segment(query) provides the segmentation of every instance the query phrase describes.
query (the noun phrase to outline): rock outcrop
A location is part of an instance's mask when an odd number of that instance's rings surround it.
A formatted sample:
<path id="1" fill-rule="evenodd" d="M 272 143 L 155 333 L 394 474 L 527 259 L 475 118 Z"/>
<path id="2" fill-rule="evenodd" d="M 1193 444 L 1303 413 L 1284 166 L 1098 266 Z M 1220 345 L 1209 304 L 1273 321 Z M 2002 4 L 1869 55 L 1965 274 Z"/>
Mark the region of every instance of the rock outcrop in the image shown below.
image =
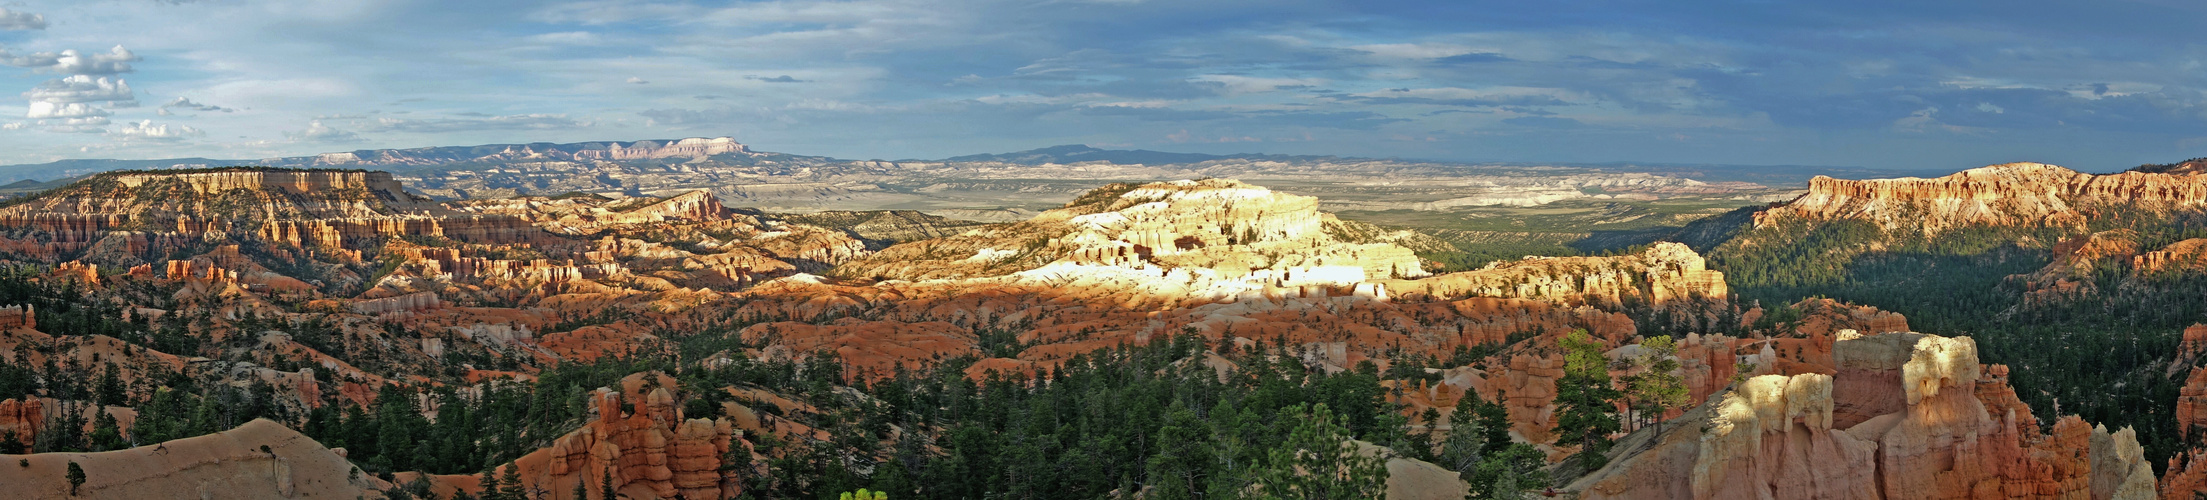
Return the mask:
<path id="1" fill-rule="evenodd" d="M 1763 375 L 1751 378 L 1665 426 L 1661 433 L 1649 428 L 1626 438 L 1613 452 L 1613 463 L 1572 483 L 1569 489 L 1587 498 L 2057 498 L 2142 499 L 2154 497 L 2154 477 L 2132 432 L 2094 428 L 2075 417 L 2061 417 L 2047 435 L 2006 386 L 2004 366 L 1978 364 L 1973 341 L 1910 332 L 1840 338 L 1835 348 L 1836 374 Z"/>
<path id="2" fill-rule="evenodd" d="M 1810 181 L 1808 192 L 1792 202 L 1756 214 L 1755 224 L 1760 227 L 1789 220 L 1807 221 L 1849 219 L 1872 221 L 1887 230 L 1920 231 L 1928 236 L 1967 225 L 2080 227 L 2103 207 L 2123 207 L 2134 210 L 2196 210 L 2207 205 L 2207 175 L 2130 172 L 2102 175 L 2087 174 L 2056 166 L 2036 163 L 2013 163 L 1973 169 L 1934 179 L 1917 178 L 1845 180 L 1819 176 Z"/>
<path id="3" fill-rule="evenodd" d="M 50 453 L 30 455 L 0 455 L 6 466 L 0 468 L 0 485 L 6 485 L 8 497 L 31 499 L 111 499 L 190 498 L 261 499 L 323 498 L 335 499 L 380 498 L 389 484 L 361 472 L 341 455 L 274 421 L 256 420 L 223 432 L 123 450 L 93 453 Z M 84 471 L 85 482 L 73 492 L 65 471 L 72 462 Z"/>
<path id="4" fill-rule="evenodd" d="M 1410 282 L 1393 282 L 1388 287 L 1397 298 L 1427 297 L 1446 298 L 1473 296 L 1538 299 L 1575 304 L 1597 304 L 1612 308 L 1620 307 L 1625 300 L 1641 300 L 1656 306 L 1688 301 L 1699 302 L 1728 299 L 1729 291 L 1722 272 L 1708 269 L 1704 258 L 1683 244 L 1660 242 L 1637 254 L 1619 257 L 1535 257 L 1491 264 L 1484 270 L 1448 274 Z"/>
<path id="5" fill-rule="evenodd" d="M 581 428 L 553 440 L 552 444 L 501 467 L 514 467 L 525 488 L 547 492 L 538 498 L 546 500 L 584 500 L 571 497 L 579 482 L 590 493 L 606 489 L 601 482 L 610 474 L 613 489 L 634 500 L 736 498 L 742 487 L 722 470 L 723 459 L 733 449 L 748 455 L 747 443 L 735 440 L 734 420 L 718 415 L 682 415 L 673 393 L 678 383 L 671 377 L 655 373 L 631 375 L 622 379 L 619 390 L 600 390 L 593 395 L 593 418 Z M 446 497 L 456 492 L 479 494 L 480 474 L 431 476 L 436 492 Z M 396 481 L 403 484 L 418 476 L 402 473 Z"/>
<path id="6" fill-rule="evenodd" d="M 1139 185 L 1114 185 L 1093 191 L 1060 209 L 1045 212 L 1029 221 L 973 230 L 960 235 L 892 246 L 869 258 L 847 264 L 837 271 L 844 276 L 895 279 L 932 279 L 990 277 L 1056 266 L 1106 266 L 1136 269 L 1203 270 L 1222 279 L 1271 281 L 1286 286 L 1305 283 L 1351 283 L 1374 279 L 1422 277 L 1426 273 L 1411 250 L 1386 244 L 1349 244 L 1335 240 L 1323 230 L 1316 198 L 1284 194 L 1232 180 L 1209 179 Z"/>

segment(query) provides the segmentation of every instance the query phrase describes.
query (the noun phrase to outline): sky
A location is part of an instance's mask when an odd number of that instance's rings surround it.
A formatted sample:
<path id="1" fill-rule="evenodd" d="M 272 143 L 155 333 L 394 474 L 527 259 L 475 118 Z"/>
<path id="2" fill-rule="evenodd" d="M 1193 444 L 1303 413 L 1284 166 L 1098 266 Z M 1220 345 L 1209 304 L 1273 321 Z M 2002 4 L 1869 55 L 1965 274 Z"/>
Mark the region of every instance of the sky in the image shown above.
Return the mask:
<path id="1" fill-rule="evenodd" d="M 0 4 L 0 88 L 21 89 L 19 97 L 0 94 L 0 163 L 36 163 L 68 158 L 256 158 L 380 148 L 732 136 L 758 150 L 858 159 L 936 158 L 1070 144 L 1192 152 L 1313 154 L 1475 161 L 1830 165 L 1951 170 L 2011 161 L 2042 161 L 2096 172 L 2207 155 L 2207 40 L 2194 35 L 2207 3 L 2192 0 L 2074 1 L 1483 1 L 897 0 L 718 2 L 440 0 L 29 0 Z"/>

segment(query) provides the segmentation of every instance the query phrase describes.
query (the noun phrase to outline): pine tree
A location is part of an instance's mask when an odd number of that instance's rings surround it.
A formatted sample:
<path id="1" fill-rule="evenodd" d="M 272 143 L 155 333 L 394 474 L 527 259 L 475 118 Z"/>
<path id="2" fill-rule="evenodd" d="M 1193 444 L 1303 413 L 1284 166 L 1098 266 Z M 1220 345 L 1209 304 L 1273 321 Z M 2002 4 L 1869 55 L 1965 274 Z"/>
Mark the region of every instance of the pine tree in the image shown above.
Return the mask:
<path id="1" fill-rule="evenodd" d="M 1466 396 L 1472 398 L 1478 420 L 1484 436 L 1482 452 L 1487 454 L 1498 453 L 1512 444 L 1509 432 L 1511 427 L 1507 408 L 1500 403 L 1508 398 L 1498 387 L 1496 401 L 1491 402 L 1478 399 L 1476 392 L 1468 392 Z"/>
<path id="2" fill-rule="evenodd" d="M 182 437 L 191 408 L 181 392 L 165 387 L 155 389 L 153 396 L 148 403 L 139 408 L 139 415 L 130 432 L 137 442 L 150 443 L 165 441 Z"/>
<path id="3" fill-rule="evenodd" d="M 1684 406 L 1688 401 L 1688 389 L 1679 375 L 1675 373 L 1680 364 L 1673 356 L 1677 351 L 1676 343 L 1668 336 L 1658 336 L 1642 341 L 1641 346 L 1645 352 L 1634 362 L 1644 370 L 1627 380 L 1627 397 L 1630 407 L 1636 412 L 1641 413 L 1640 420 L 1654 422 L 1658 434 L 1663 415 L 1673 408 Z"/>
<path id="4" fill-rule="evenodd" d="M 0 431 L 0 454 L 18 455 L 23 454 L 27 454 L 30 450 L 30 446 L 21 440 L 17 433 L 12 431 Z"/>
<path id="5" fill-rule="evenodd" d="M 106 451 L 124 449 L 130 447 L 128 442 L 123 437 L 116 419 L 104 407 L 96 410 L 97 414 L 89 439 L 92 451 Z"/>
<path id="6" fill-rule="evenodd" d="M 1485 429 L 1477 415 L 1481 402 L 1476 392 L 1468 390 L 1464 397 L 1460 398 L 1449 417 L 1451 428 L 1445 438 L 1437 455 L 1438 464 L 1468 479 L 1471 472 L 1485 455 Z"/>
<path id="7" fill-rule="evenodd" d="M 106 362 L 94 385 L 96 402 L 101 405 L 120 406 L 130 404 L 127 400 L 127 392 L 119 375 L 116 365 L 111 362 Z"/>
<path id="8" fill-rule="evenodd" d="M 1614 402 L 1622 393 L 1614 388 L 1607 371 L 1608 361 L 1602 351 L 1603 344 L 1593 340 L 1584 329 L 1573 331 L 1558 342 L 1567 351 L 1564 377 L 1558 381 L 1555 405 L 1559 408 L 1556 427 L 1558 443 L 1576 443 L 1581 446 L 1577 455 L 1584 470 L 1593 471 L 1607 462 L 1604 453 L 1610 443 L 1608 435 L 1621 429 L 1621 424 L 1614 414 Z"/>
<path id="9" fill-rule="evenodd" d="M 1470 498 L 1482 498 L 1509 499 L 1524 498 L 1526 492 L 1543 488 L 1550 480 L 1543 468 L 1546 464 L 1545 456 L 1531 445 L 1515 443 L 1483 458 L 1465 480 L 1471 487 Z"/>
<path id="10" fill-rule="evenodd" d="M 1191 499 L 1200 497 L 1210 479 L 1210 471 L 1216 461 L 1213 455 L 1212 437 L 1209 426 L 1183 405 L 1176 402 L 1165 414 L 1163 424 L 1157 434 L 1157 453 L 1148 460 L 1149 484 L 1153 487 L 1146 498 L 1165 500 Z"/>
<path id="11" fill-rule="evenodd" d="M 218 406 L 214 397 L 202 397 L 193 409 L 186 426 L 188 430 L 179 437 L 201 435 L 224 430 L 219 421 L 220 417 Z"/>
<path id="12" fill-rule="evenodd" d="M 89 446 L 83 429 L 88 425 L 80 404 L 64 402 L 61 416 L 50 421 L 35 439 L 34 450 L 40 452 L 78 452 L 87 451 Z"/>
<path id="13" fill-rule="evenodd" d="M 1429 462 L 1437 460 L 1437 456 L 1434 451 L 1435 436 L 1438 432 L 1438 426 L 1441 419 L 1441 414 L 1437 408 L 1428 407 L 1420 415 L 1420 419 L 1425 423 L 1409 435 L 1409 444 L 1399 449 L 1414 459 Z"/>
<path id="14" fill-rule="evenodd" d="M 1384 498 L 1388 474 L 1383 457 L 1366 457 L 1358 453 L 1358 446 L 1351 442 L 1347 426 L 1323 402 L 1307 408 L 1300 404 L 1287 410 L 1287 414 L 1298 422 L 1286 439 L 1267 456 L 1264 469 L 1257 474 L 1257 486 L 1262 495 L 1273 498 L 1318 500 Z"/>
<path id="15" fill-rule="evenodd" d="M 518 467 L 513 465 L 505 466 L 498 482 L 504 493 L 504 500 L 527 500 L 527 488 L 523 485 L 519 475 Z"/>
<path id="16" fill-rule="evenodd" d="M 69 461 L 66 467 L 66 480 L 71 484 L 70 493 L 71 497 L 77 495 L 79 487 L 87 481 L 86 474 L 79 464 L 73 461 Z"/>
<path id="17" fill-rule="evenodd" d="M 611 472 L 612 468 L 609 466 L 602 469 L 601 488 L 600 500 L 612 500 L 616 499 L 618 495 L 613 476 Z"/>
<path id="18" fill-rule="evenodd" d="M 480 500 L 510 500 L 506 490 L 508 485 L 504 484 L 498 468 L 491 468 L 479 473 L 477 477 L 478 484 L 481 489 Z"/>

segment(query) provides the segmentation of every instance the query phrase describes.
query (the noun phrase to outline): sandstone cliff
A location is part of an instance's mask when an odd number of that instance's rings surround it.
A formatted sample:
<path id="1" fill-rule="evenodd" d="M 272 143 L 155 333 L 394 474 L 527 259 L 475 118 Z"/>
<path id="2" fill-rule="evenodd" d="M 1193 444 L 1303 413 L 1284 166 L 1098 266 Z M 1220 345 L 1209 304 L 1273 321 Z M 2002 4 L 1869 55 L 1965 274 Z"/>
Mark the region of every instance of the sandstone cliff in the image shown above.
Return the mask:
<path id="1" fill-rule="evenodd" d="M 572 494 L 578 482 L 591 494 L 605 489 L 602 480 L 612 477 L 612 488 L 628 498 L 647 500 L 683 498 L 698 499 L 734 498 L 742 490 L 734 471 L 722 471 L 722 457 L 732 450 L 749 455 L 748 444 L 733 439 L 742 432 L 735 430 L 733 420 L 717 415 L 682 415 L 672 391 L 678 386 L 672 377 L 654 373 L 631 375 L 622 379 L 618 390 L 600 390 L 592 396 L 594 418 L 580 428 L 555 439 L 551 445 L 499 467 L 515 467 L 525 489 L 545 492 L 536 498 L 547 500 L 578 500 Z M 442 475 L 430 477 L 436 493 L 448 497 L 459 491 L 479 495 L 480 474 L 470 475 Z M 418 474 L 400 474 L 394 481 L 401 483 L 412 481 Z"/>
<path id="2" fill-rule="evenodd" d="M 1656 432 L 1650 428 L 1626 438 L 1613 452 L 1613 463 L 1573 482 L 1568 489 L 1587 498 L 2153 498 L 2155 478 L 2130 430 L 2110 433 L 2073 417 L 2059 418 L 2049 434 L 2042 434 L 2029 410 L 2016 401 L 2005 383 L 2006 366 L 1978 364 L 1973 341 L 1910 332 L 1843 338 L 1835 345 L 1835 374 L 1765 375 L 1751 378 Z"/>
<path id="3" fill-rule="evenodd" d="M 1051 266 L 1108 266 L 1138 269 L 1201 269 L 1224 279 L 1252 278 L 1283 282 L 1339 283 L 1388 278 L 1414 278 L 1426 274 L 1412 251 L 1387 244 L 1351 244 L 1338 241 L 1324 231 L 1316 198 L 1283 194 L 1231 180 L 1208 179 L 1107 187 L 1089 193 L 1060 209 L 1047 211 L 1026 222 L 978 229 L 956 236 L 892 246 L 874 256 L 838 268 L 838 275 L 892 279 L 933 279 L 999 276 Z"/>
<path id="4" fill-rule="evenodd" d="M 381 498 L 388 484 L 360 472 L 341 455 L 282 425 L 268 420 L 256 420 L 229 431 L 129 449 L 95 453 L 54 453 L 30 455 L 0 455 L 7 467 L 0 467 L 0 481 L 11 498 L 42 499 L 145 499 L 150 498 L 261 499 L 320 498 L 334 499 Z M 86 481 L 72 494 L 65 472 L 68 463 L 76 463 L 84 470 Z"/>
<path id="5" fill-rule="evenodd" d="M 1977 168 L 1934 179 L 1904 178 L 1897 179 L 1843 180 L 1820 176 L 1811 180 L 1807 194 L 1756 215 L 1757 227 L 1793 220 L 1807 221 L 1849 219 L 1871 221 L 1888 230 L 1920 231 L 1927 236 L 1967 225 L 2080 227 L 2090 218 L 2108 215 L 2108 210 L 2197 210 L 2207 205 L 2207 176 L 2141 172 L 2095 175 L 2039 163 L 2014 163 Z"/>

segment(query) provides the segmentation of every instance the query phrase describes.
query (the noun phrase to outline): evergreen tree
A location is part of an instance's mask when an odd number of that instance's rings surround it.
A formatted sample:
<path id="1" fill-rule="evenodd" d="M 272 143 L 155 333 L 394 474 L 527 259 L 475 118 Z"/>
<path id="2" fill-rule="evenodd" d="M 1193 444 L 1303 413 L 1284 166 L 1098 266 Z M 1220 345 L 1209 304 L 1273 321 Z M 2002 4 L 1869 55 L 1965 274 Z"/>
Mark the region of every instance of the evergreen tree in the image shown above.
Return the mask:
<path id="1" fill-rule="evenodd" d="M 1467 397 L 1471 398 L 1484 438 L 1484 446 L 1480 449 L 1487 454 L 1498 453 L 1512 444 L 1509 432 L 1511 427 L 1507 408 L 1499 403 L 1508 397 L 1498 387 L 1496 401 L 1489 402 L 1479 399 L 1477 392 L 1467 392 Z"/>
<path id="2" fill-rule="evenodd" d="M 225 426 L 221 422 L 221 415 L 214 397 L 201 397 L 193 409 L 186 425 L 187 430 L 181 434 L 185 436 L 196 436 L 225 430 Z"/>
<path id="3" fill-rule="evenodd" d="M 1210 472 L 1215 462 L 1210 427 L 1183 405 L 1176 403 L 1165 415 L 1165 420 L 1157 435 L 1158 453 L 1148 460 L 1149 492 L 1147 498 L 1163 500 L 1201 499 L 1210 479 Z"/>
<path id="4" fill-rule="evenodd" d="M 34 444 L 34 450 L 40 452 L 78 452 L 87 451 L 89 446 L 83 430 L 88 422 L 84 419 L 82 408 L 79 404 L 63 402 L 60 416 L 50 420 L 39 433 Z"/>
<path id="5" fill-rule="evenodd" d="M 417 468 L 420 447 L 416 444 L 420 435 L 429 425 L 417 408 L 414 391 L 396 386 L 385 386 L 377 398 L 376 420 L 378 425 L 375 461 L 383 465 L 389 470 L 405 470 Z"/>
<path id="6" fill-rule="evenodd" d="M 1622 394 L 1613 385 L 1607 371 L 1608 361 L 1602 351 L 1603 345 L 1582 329 L 1573 331 L 1558 342 L 1566 352 L 1565 374 L 1557 383 L 1557 395 L 1553 403 L 1558 407 L 1556 430 L 1558 443 L 1575 443 L 1581 446 L 1577 455 L 1583 468 L 1589 471 L 1600 468 L 1606 461 L 1605 452 L 1610 442 L 1608 435 L 1621 429 L 1621 424 L 1614 414 L 1614 401 Z"/>
<path id="7" fill-rule="evenodd" d="M 506 491 L 509 485 L 504 484 L 497 468 L 485 470 L 477 475 L 478 485 L 481 489 L 480 500 L 511 500 Z"/>
<path id="8" fill-rule="evenodd" d="M 504 467 L 498 483 L 505 493 L 504 500 L 528 500 L 528 489 L 523 483 L 519 475 L 518 466 L 508 465 Z"/>
<path id="9" fill-rule="evenodd" d="M 602 469 L 602 474 L 600 486 L 600 500 L 613 500 L 618 497 L 617 488 L 614 482 L 614 478 L 611 472 L 612 467 L 606 467 Z"/>
<path id="10" fill-rule="evenodd" d="M 1438 460 L 1434 447 L 1439 424 L 1441 419 L 1441 414 L 1437 408 L 1428 407 L 1420 415 L 1419 419 L 1425 422 L 1409 435 L 1410 442 L 1398 450 L 1413 459 L 1429 462 Z"/>
<path id="11" fill-rule="evenodd" d="M 1654 422 L 1658 433 L 1663 415 L 1673 408 L 1685 406 L 1689 394 L 1682 378 L 1676 372 L 1680 363 L 1673 357 L 1678 349 L 1670 336 L 1658 336 L 1647 339 L 1640 344 L 1644 352 L 1634 361 L 1643 371 L 1628 378 L 1626 395 L 1629 406 L 1640 416 L 1635 420 Z"/>
<path id="12" fill-rule="evenodd" d="M 1442 444 L 1436 458 L 1439 466 L 1456 472 L 1466 480 L 1485 455 L 1486 439 L 1485 428 L 1476 414 L 1481 403 L 1475 391 L 1467 391 L 1464 397 L 1459 399 L 1449 417 L 1451 427 Z"/>
<path id="13" fill-rule="evenodd" d="M 1466 480 L 1471 487 L 1469 498 L 1512 499 L 1526 498 L 1526 492 L 1544 488 L 1550 479 L 1542 468 L 1546 465 L 1545 455 L 1530 445 L 1517 442 L 1481 460 Z"/>
<path id="14" fill-rule="evenodd" d="M 1297 423 L 1284 440 L 1267 455 L 1264 468 L 1256 474 L 1258 493 L 1270 498 L 1323 500 L 1384 498 L 1388 473 L 1383 456 L 1366 457 L 1358 453 L 1358 446 L 1353 442 L 1343 419 L 1338 418 L 1325 403 L 1312 406 L 1295 405 L 1285 413 Z"/>
<path id="15" fill-rule="evenodd" d="M 10 431 L 0 431 L 0 454 L 5 454 L 16 455 L 29 453 L 30 449 L 30 445 L 22 441 L 16 432 Z"/>
<path id="16" fill-rule="evenodd" d="M 130 403 L 127 399 L 127 393 L 124 383 L 119 375 L 117 366 L 112 362 L 107 362 L 98 376 L 94 385 L 95 398 L 98 404 L 110 406 L 125 406 Z"/>
<path id="17" fill-rule="evenodd" d="M 89 438 L 92 451 L 106 451 L 123 449 L 131 447 L 123 437 L 117 421 L 105 408 L 99 408 Z"/>
<path id="18" fill-rule="evenodd" d="M 152 398 L 139 408 L 139 414 L 130 432 L 137 442 L 146 443 L 156 443 L 184 437 L 192 407 L 185 394 L 173 389 L 163 387 L 155 390 Z"/>
<path id="19" fill-rule="evenodd" d="M 71 461 L 66 464 L 66 479 L 70 484 L 70 495 L 74 496 L 78 494 L 78 488 L 88 480 L 85 472 L 78 463 Z"/>

